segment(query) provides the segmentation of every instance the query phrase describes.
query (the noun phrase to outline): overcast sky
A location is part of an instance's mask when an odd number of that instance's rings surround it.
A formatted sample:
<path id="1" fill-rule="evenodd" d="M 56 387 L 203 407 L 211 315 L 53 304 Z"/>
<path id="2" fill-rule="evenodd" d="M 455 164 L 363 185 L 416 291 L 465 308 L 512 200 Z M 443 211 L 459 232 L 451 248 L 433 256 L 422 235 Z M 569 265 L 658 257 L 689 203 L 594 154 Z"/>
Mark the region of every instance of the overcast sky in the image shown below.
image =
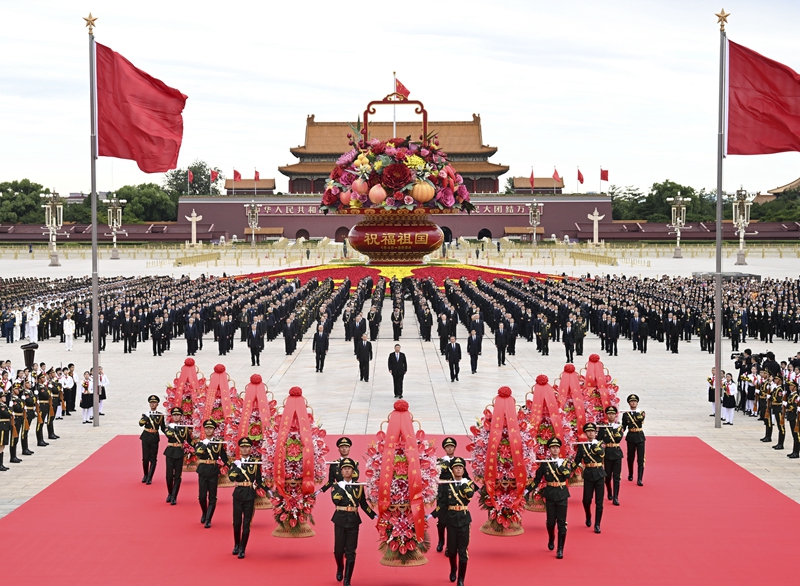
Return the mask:
<path id="1" fill-rule="evenodd" d="M 303 143 L 306 115 L 314 113 L 317 121 L 354 120 L 371 99 L 379 99 L 392 90 L 392 71 L 424 103 L 432 120 L 470 120 L 473 112 L 482 116 L 484 142 L 499 148 L 492 161 L 511 166 L 508 176 L 551 175 L 555 165 L 571 191 L 576 187 L 576 167 L 580 166 L 587 180 L 580 191 L 597 191 L 600 165 L 610 171 L 611 184 L 647 187 L 666 178 L 698 188 L 715 187 L 719 41 L 716 19 L 722 0 L 561 1 L 350 2 L 150 1 L 0 1 L 0 181 L 29 178 L 64 193 L 90 190 L 88 36 L 82 19 L 90 10 L 97 18 L 96 40 L 121 53 L 138 67 L 188 95 L 179 167 L 201 158 L 230 175 L 234 166 L 247 179 L 257 167 L 262 177 L 276 177 L 280 191 L 289 184 L 276 167 L 295 161 L 288 149 Z M 799 2 L 787 0 L 725 1 L 731 39 L 800 71 Z M 730 158 L 726 161 L 724 189 L 768 190 L 800 177 L 800 153 Z M 130 161 L 102 158 L 98 164 L 98 190 L 111 190 L 126 184 L 163 181 L 163 175 L 145 175 Z"/>

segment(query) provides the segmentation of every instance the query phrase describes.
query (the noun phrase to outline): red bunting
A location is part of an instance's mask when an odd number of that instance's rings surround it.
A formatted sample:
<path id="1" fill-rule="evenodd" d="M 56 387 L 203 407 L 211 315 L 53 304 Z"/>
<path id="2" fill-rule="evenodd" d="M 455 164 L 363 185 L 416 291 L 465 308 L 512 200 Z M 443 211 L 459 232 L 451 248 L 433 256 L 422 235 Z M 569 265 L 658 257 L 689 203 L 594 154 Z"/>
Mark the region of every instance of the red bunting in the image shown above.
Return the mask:
<path id="1" fill-rule="evenodd" d="M 302 492 L 307 495 L 314 492 L 314 454 L 313 441 L 306 403 L 302 396 L 302 390 L 298 387 L 292 387 L 286 400 L 280 420 L 274 458 L 274 471 L 275 485 L 278 491 L 284 498 L 288 498 L 285 488 L 285 474 L 286 450 L 292 423 L 297 420 L 302 448 L 303 467 Z"/>
<path id="2" fill-rule="evenodd" d="M 545 409 L 547 410 L 554 432 L 554 436 L 561 440 L 563 445 L 564 437 L 563 427 L 561 419 L 558 415 L 560 411 L 560 406 L 553 387 L 548 384 L 548 379 L 546 375 L 541 374 L 537 376 L 536 383 L 533 389 L 533 397 L 531 400 L 531 415 L 530 424 L 534 430 L 541 424 L 545 414 Z M 565 454 L 565 446 L 562 445 L 561 454 Z"/>
<path id="3" fill-rule="evenodd" d="M 510 444 L 516 485 L 517 497 L 511 508 L 515 508 L 523 498 L 524 491 L 527 480 L 527 472 L 525 464 L 517 414 L 517 407 L 509 387 L 501 387 L 495 400 L 491 426 L 487 445 L 484 483 L 492 507 L 497 508 L 495 500 L 495 485 L 499 475 L 498 452 L 504 428 L 508 428 L 508 436 Z"/>

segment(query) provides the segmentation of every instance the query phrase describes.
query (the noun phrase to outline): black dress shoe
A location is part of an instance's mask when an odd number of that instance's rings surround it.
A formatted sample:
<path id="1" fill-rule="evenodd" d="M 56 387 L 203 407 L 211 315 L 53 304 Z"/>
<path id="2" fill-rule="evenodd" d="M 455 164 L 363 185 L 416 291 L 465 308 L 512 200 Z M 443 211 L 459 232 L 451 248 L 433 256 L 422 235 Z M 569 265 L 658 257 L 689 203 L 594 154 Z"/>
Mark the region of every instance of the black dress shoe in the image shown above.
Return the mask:
<path id="1" fill-rule="evenodd" d="M 146 482 L 146 485 L 151 485 L 153 480 L 148 478 Z"/>
<path id="2" fill-rule="evenodd" d="M 145 483 L 147 481 L 147 477 L 145 476 L 144 476 L 141 481 L 143 483 Z"/>
<path id="3" fill-rule="evenodd" d="M 613 501 L 613 505 L 616 506 L 620 506 L 620 505 L 619 501 L 617 497 L 614 497 Z"/>
<path id="4" fill-rule="evenodd" d="M 37 446 L 40 447 L 45 447 L 49 445 L 48 443 L 41 441 L 43 442 L 37 442 Z"/>
<path id="5" fill-rule="evenodd" d="M 444 547 L 444 543 L 443 542 L 439 542 L 436 547 L 436 551 L 440 553 L 442 552 Z"/>
<path id="6" fill-rule="evenodd" d="M 245 557 L 245 552 L 246 551 L 242 550 L 238 553 L 238 559 L 244 559 Z"/>
<path id="7" fill-rule="evenodd" d="M 47 437 L 49 438 L 47 439 L 55 440 L 60 439 L 60 436 L 55 435 L 51 435 Z"/>
<path id="8" fill-rule="evenodd" d="M 235 546 L 232 552 L 232 555 L 238 555 L 239 553 L 239 545 Z"/>
<path id="9" fill-rule="evenodd" d="M 638 479 L 637 482 L 637 486 L 643 486 L 643 481 L 640 479 Z"/>
<path id="10" fill-rule="evenodd" d="M 599 534 L 601 533 L 601 529 L 599 525 L 595 525 L 594 529 L 594 533 Z"/>
<path id="11" fill-rule="evenodd" d="M 170 495 L 168 495 L 165 502 L 169 504 L 172 500 L 172 496 Z"/>
<path id="12" fill-rule="evenodd" d="M 633 480 L 633 476 L 631 475 L 628 476 L 628 481 L 632 481 Z"/>
<path id="13" fill-rule="evenodd" d="M 205 522 L 204 527 L 205 528 L 210 528 L 211 526 L 211 521 L 209 520 Z"/>
<path id="14" fill-rule="evenodd" d="M 11 458 L 10 461 L 12 463 L 21 463 L 22 461 L 21 459 L 14 457 L 16 458 Z"/>
<path id="15" fill-rule="evenodd" d="M 586 517 L 585 523 L 587 527 L 591 527 L 592 523 L 592 521 L 591 517 Z"/>
<path id="16" fill-rule="evenodd" d="M 25 450 L 21 453 L 26 456 L 34 455 L 34 452 L 29 450 Z"/>

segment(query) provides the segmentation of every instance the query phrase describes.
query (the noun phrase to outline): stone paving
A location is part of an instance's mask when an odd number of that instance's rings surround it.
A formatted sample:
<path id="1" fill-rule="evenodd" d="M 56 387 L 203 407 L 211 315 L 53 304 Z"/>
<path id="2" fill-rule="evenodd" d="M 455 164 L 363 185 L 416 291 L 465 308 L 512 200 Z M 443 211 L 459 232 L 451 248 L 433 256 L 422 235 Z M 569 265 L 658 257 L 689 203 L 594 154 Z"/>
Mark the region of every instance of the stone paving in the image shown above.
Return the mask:
<path id="1" fill-rule="evenodd" d="M 680 345 L 679 356 L 666 352 L 663 345 L 651 341 L 647 355 L 632 351 L 628 341 L 620 340 L 618 357 L 600 356 L 618 383 L 623 397 L 634 391 L 642 397 L 641 408 L 647 411 L 646 433 L 653 435 L 696 436 L 796 501 L 800 502 L 800 461 L 786 459 L 787 450 L 779 452 L 758 441 L 763 434 L 763 424 L 737 413 L 734 425 L 715 430 L 707 399 L 706 381 L 714 356 L 700 351 L 697 339 Z M 375 434 L 393 405 L 392 381 L 386 363 L 393 346 L 391 327 L 383 327 L 373 349 L 375 355 L 368 383 L 358 381 L 358 367 L 351 343 L 345 342 L 342 323 L 335 322 L 324 374 L 315 373 L 310 333 L 305 336 L 293 356 L 286 356 L 282 339 L 267 343 L 259 367 L 251 367 L 247 347 L 237 339 L 232 354 L 220 358 L 212 336 L 206 336 L 204 349 L 195 357 L 202 372 L 209 375 L 215 364 L 222 362 L 241 390 L 252 373 L 259 372 L 280 401 L 292 386 L 299 385 L 325 428 L 332 434 Z M 173 340 L 171 351 L 162 357 L 153 357 L 150 342 L 140 344 L 135 354 L 123 354 L 122 344 L 108 340 L 107 351 L 101 354 L 101 363 L 111 382 L 100 427 L 81 424 L 80 413 L 56 422 L 56 433 L 62 437 L 41 448 L 31 447 L 37 454 L 24 458 L 23 464 L 7 464 L 12 470 L 0 474 L 0 516 L 7 514 L 79 464 L 116 434 L 139 434 L 138 421 L 151 392 L 163 397 L 166 384 L 172 382 L 185 357 L 185 341 Z M 419 336 L 411 305 L 407 302 L 405 328 L 400 342 L 409 362 L 404 395 L 423 428 L 430 433 L 464 434 L 503 384 L 510 386 L 520 403 L 539 373 L 547 374 L 552 381 L 564 368 L 563 346 L 553 341 L 548 358 L 537 354 L 534 343 L 517 341 L 517 356 L 508 356 L 506 366 L 498 367 L 492 336 L 484 337 L 484 350 L 475 376 L 470 371 L 463 325 L 459 330 L 463 354 L 460 381 L 451 384 L 447 363 L 438 351 L 438 338 L 426 344 Z M 73 363 L 80 374 L 91 366 L 91 344 L 78 340 L 70 353 L 56 339 L 42 342 L 35 358 L 52 366 Z M 770 346 L 751 340 L 741 346 L 757 352 L 772 350 L 780 361 L 800 350 L 800 346 L 777 339 Z M 20 346 L 0 344 L 0 358 L 12 360 L 15 368 L 23 364 Z M 599 341 L 591 335 L 586 341 L 583 357 L 574 357 L 578 369 L 584 366 L 590 353 L 599 351 Z M 139 273 L 129 260 L 117 265 L 121 274 Z M 20 267 L 5 261 L 22 274 L 43 273 L 36 267 Z M 723 367 L 731 367 L 729 342 L 724 342 Z M 131 463 L 132 479 L 140 472 L 139 461 Z M 84 274 L 85 266 L 73 268 L 75 274 Z"/>

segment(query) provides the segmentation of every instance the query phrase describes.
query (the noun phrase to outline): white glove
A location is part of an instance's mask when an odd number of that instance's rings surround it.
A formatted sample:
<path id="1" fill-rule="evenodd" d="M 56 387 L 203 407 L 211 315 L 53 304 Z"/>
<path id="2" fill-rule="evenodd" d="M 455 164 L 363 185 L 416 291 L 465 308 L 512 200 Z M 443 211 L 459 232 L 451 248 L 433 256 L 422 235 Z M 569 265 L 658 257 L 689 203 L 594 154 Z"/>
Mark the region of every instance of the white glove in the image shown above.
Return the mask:
<path id="1" fill-rule="evenodd" d="M 202 443 L 207 446 L 208 444 L 209 446 L 210 440 L 206 439 L 205 439 L 204 440 L 203 438 Z"/>
<path id="2" fill-rule="evenodd" d="M 430 513 L 426 515 L 426 520 L 429 520 L 434 517 Z"/>
<path id="3" fill-rule="evenodd" d="M 342 480 L 337 483 L 340 488 L 344 489 L 347 485 L 348 484 L 346 481 Z"/>
<path id="4" fill-rule="evenodd" d="M 459 482 L 461 484 L 466 484 L 470 481 L 469 480 L 465 478 L 461 478 Z"/>
<path id="5" fill-rule="evenodd" d="M 443 456 L 442 459 L 443 461 L 448 462 L 452 459 L 448 456 Z"/>
<path id="6" fill-rule="evenodd" d="M 783 406 L 787 406 L 788 404 L 788 403 L 784 401 L 782 404 Z"/>
<path id="7" fill-rule="evenodd" d="M 38 396 L 39 393 L 38 390 L 34 390 L 34 395 Z"/>
<path id="8" fill-rule="evenodd" d="M 314 492 L 313 496 L 316 497 L 320 494 L 321 490 L 320 491 L 319 489 Z"/>
<path id="9" fill-rule="evenodd" d="M 238 460 L 238 459 L 234 461 L 234 465 L 238 467 L 241 467 L 241 460 Z"/>
<path id="10" fill-rule="evenodd" d="M 169 423 L 168 426 L 170 429 L 174 429 L 176 428 L 176 424 L 172 423 Z"/>

